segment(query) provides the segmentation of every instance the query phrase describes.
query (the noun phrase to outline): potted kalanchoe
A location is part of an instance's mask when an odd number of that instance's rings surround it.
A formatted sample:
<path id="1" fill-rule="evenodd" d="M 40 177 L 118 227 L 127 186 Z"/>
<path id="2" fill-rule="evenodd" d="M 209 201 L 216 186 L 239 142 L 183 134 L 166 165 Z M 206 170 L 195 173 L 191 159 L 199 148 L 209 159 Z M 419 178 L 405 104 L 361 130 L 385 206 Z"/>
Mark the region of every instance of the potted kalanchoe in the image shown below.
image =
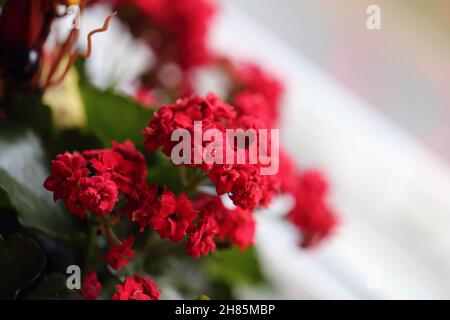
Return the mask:
<path id="1" fill-rule="evenodd" d="M 233 298 L 233 285 L 240 282 L 258 283 L 262 276 L 253 247 L 258 209 L 267 207 L 280 194 L 289 194 L 296 202 L 284 218 L 299 230 L 299 249 L 313 247 L 334 230 L 337 219 L 327 202 L 327 183 L 320 171 L 299 169 L 284 149 L 279 150 L 277 126 L 283 86 L 277 78 L 252 62 L 235 61 L 209 49 L 207 39 L 209 25 L 217 9 L 208 0 L 77 0 L 1 0 L 0 33 L 0 218 L 0 294 L 2 298 L 33 299 L 57 298 L 76 299 L 154 300 L 163 297 L 195 298 L 204 294 L 213 298 Z M 126 96 L 113 89 L 101 90 L 90 83 L 83 61 L 92 54 L 92 43 L 102 32 L 107 32 L 112 19 L 120 20 L 134 37 L 147 45 L 154 55 L 156 61 L 136 80 L 134 94 Z M 77 8 L 76 16 L 96 5 L 109 5 L 111 12 L 102 25 L 88 33 L 86 50 L 78 50 L 79 31 L 74 20 L 73 27 L 65 37 L 48 45 L 53 23 L 69 14 L 68 8 Z M 195 72 L 204 66 L 215 67 L 228 82 L 227 90 L 219 96 L 213 93 L 202 96 L 196 93 Z M 81 106 L 83 120 L 74 125 L 64 125 L 58 120 L 55 95 L 71 107 L 75 98 Z"/>

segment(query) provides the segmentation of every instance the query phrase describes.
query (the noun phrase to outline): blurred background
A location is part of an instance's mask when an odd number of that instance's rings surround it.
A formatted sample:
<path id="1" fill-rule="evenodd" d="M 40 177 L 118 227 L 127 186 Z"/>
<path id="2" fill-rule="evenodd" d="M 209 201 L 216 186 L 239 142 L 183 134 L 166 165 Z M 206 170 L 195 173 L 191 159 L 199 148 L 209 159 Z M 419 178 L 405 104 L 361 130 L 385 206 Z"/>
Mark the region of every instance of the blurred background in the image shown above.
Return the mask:
<path id="1" fill-rule="evenodd" d="M 303 168 L 318 167 L 328 175 L 332 187 L 331 202 L 341 217 L 341 225 L 334 236 L 317 248 L 302 251 L 298 248 L 296 230 L 276 217 L 286 212 L 291 199 L 279 198 L 271 208 L 260 214 L 256 244 L 263 268 L 270 281 L 270 288 L 240 288 L 241 298 L 322 299 L 381 299 L 450 298 L 450 4 L 450 0 L 395 0 L 385 1 L 347 0 L 343 1 L 323 0 L 217 0 L 220 9 L 210 36 L 212 48 L 228 55 L 261 63 L 284 81 L 287 89 L 283 105 L 283 120 L 280 126 L 282 143 Z M 104 74 L 108 66 L 117 66 L 113 56 L 133 51 L 134 59 L 123 64 L 116 84 L 126 90 L 126 85 L 151 56 L 129 37 L 122 36 L 123 47 L 114 46 L 114 33 L 110 32 L 95 43 L 94 55 L 87 63 L 98 86 L 114 76 Z M 381 10 L 381 30 L 369 30 L 366 26 L 367 6 L 377 4 Z M 84 30 L 91 30 L 105 15 L 96 11 L 84 16 Z M 108 51 L 108 42 L 117 49 Z M 115 22 L 111 28 L 118 30 L 120 26 Z"/>

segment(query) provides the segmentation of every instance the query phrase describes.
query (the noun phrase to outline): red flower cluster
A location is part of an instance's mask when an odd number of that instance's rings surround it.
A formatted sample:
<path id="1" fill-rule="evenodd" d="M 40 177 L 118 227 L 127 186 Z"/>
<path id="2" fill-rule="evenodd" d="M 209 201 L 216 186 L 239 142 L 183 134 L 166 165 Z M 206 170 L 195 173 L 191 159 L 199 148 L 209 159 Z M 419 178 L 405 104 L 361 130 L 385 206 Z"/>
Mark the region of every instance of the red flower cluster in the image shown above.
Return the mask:
<path id="1" fill-rule="evenodd" d="M 206 63 L 210 58 L 210 53 L 206 43 L 209 24 L 214 14 L 215 8 L 210 1 L 202 0 L 153 0 L 149 1 L 143 0 L 97 0 L 93 2 L 111 3 L 119 12 L 119 16 L 131 27 L 131 31 L 137 36 L 148 42 L 151 47 L 155 52 L 160 65 L 169 62 L 176 62 L 181 68 L 186 69 Z"/>
<path id="2" fill-rule="evenodd" d="M 188 240 L 186 244 L 186 251 L 195 258 L 199 259 L 201 255 L 206 255 L 210 252 L 214 251 L 216 247 L 215 240 L 225 241 L 228 244 L 234 244 L 239 246 L 243 250 L 253 243 L 255 228 L 255 223 L 251 210 L 245 210 L 238 207 L 234 209 L 229 209 L 224 206 L 221 198 L 217 196 L 202 194 L 194 200 L 194 206 L 202 213 L 196 228 L 190 230 Z"/>
<path id="3" fill-rule="evenodd" d="M 99 293 L 101 292 L 102 286 L 98 280 L 97 278 L 97 274 L 95 272 L 91 272 L 84 276 L 82 284 L 82 293 L 85 300 L 97 300 Z"/>
<path id="4" fill-rule="evenodd" d="M 276 176 L 266 175 L 261 175 L 261 167 L 253 164 L 235 164 L 237 165 L 214 166 L 212 170 L 209 172 L 208 176 L 216 185 L 216 190 L 219 195 L 228 193 L 234 204 L 244 209 L 253 209 L 261 206 L 266 207 L 277 193 L 279 189 L 279 184 Z"/>
<path id="5" fill-rule="evenodd" d="M 51 174 L 44 183 L 44 187 L 48 190 L 54 192 L 54 201 L 60 199 L 65 201 L 68 211 L 83 219 L 87 210 L 101 217 L 112 211 L 118 199 L 119 191 L 129 192 L 134 184 L 144 181 L 146 174 L 146 165 L 142 154 L 136 151 L 133 144 L 127 140 L 123 145 L 113 141 L 113 149 L 85 151 L 81 154 L 77 152 L 60 154 L 52 161 Z"/>
<path id="6" fill-rule="evenodd" d="M 156 187 L 152 185 L 141 185 L 129 195 L 129 202 L 128 206 L 124 208 L 124 212 L 135 222 L 139 224 L 141 233 L 145 227 L 149 226 L 156 230 L 162 239 L 167 238 L 176 243 L 180 242 L 186 234 L 188 227 L 192 226 L 194 219 L 198 216 L 198 211 L 192 208 L 192 204 L 185 194 L 176 196 L 169 190 L 164 190 L 160 196 L 158 196 Z"/>
<path id="7" fill-rule="evenodd" d="M 238 120 L 233 107 L 225 103 L 219 98 L 211 93 L 204 98 L 194 96 L 179 100 L 174 104 L 162 106 L 154 115 L 149 124 L 143 132 L 146 139 L 144 145 L 149 151 L 153 151 L 162 146 L 163 153 L 170 157 L 172 150 L 177 143 L 171 139 L 172 132 L 177 129 L 186 129 L 193 137 L 195 129 L 194 122 L 197 121 L 201 122 L 203 130 L 214 129 L 219 130 L 225 136 L 225 128 L 235 127 Z M 205 160 L 200 164 L 192 164 L 188 166 L 197 167 L 208 173 L 209 178 L 216 184 L 216 190 L 219 195 L 228 193 L 235 204 L 245 209 L 251 209 L 268 204 L 277 191 L 278 185 L 275 177 L 261 174 L 259 165 L 249 164 L 207 164 Z M 204 151 L 211 142 L 204 142 L 198 143 L 191 138 L 191 153 L 190 158 L 194 160 L 196 153 L 200 154 L 203 160 Z M 251 125 L 256 125 L 253 120 Z"/>
<path id="8" fill-rule="evenodd" d="M 129 261 L 133 259 L 136 253 L 132 250 L 132 246 L 134 242 L 134 236 L 132 235 L 121 243 L 116 244 L 112 244 L 112 246 L 109 251 L 106 255 L 100 258 L 104 260 L 107 260 L 110 266 L 114 269 L 118 270 L 122 268 L 127 265 Z"/>
<path id="9" fill-rule="evenodd" d="M 216 221 L 217 225 L 217 229 L 216 238 L 222 241 L 226 241 L 232 244 L 238 245 L 243 250 L 253 244 L 256 224 L 253 217 L 253 212 L 250 210 L 246 210 L 239 207 L 232 209 L 225 207 L 221 198 L 221 197 L 203 194 L 202 193 L 194 202 L 195 207 L 199 209 L 203 216 L 210 217 Z"/>
<path id="10" fill-rule="evenodd" d="M 116 285 L 116 293 L 112 296 L 113 300 L 160 300 L 160 293 L 158 287 L 150 279 L 150 277 L 143 277 L 139 275 L 135 275 L 132 277 L 127 277 L 125 280 L 123 285 Z"/>
<path id="11" fill-rule="evenodd" d="M 297 180 L 298 184 L 296 189 L 293 194 L 296 202 L 292 211 L 288 214 L 288 218 L 296 225 L 303 234 L 302 247 L 312 247 L 318 243 L 332 232 L 337 223 L 337 218 L 327 204 L 325 198 L 328 186 L 322 174 L 316 171 L 307 171 L 298 176 Z"/>
<path id="12" fill-rule="evenodd" d="M 231 99 L 236 108 L 239 115 L 250 115 L 263 120 L 272 129 L 278 120 L 280 99 L 284 89 L 281 83 L 274 77 L 255 64 L 249 63 L 234 63 L 226 60 L 229 72 L 235 88 L 232 92 Z"/>
<path id="13" fill-rule="evenodd" d="M 201 255 L 206 255 L 210 252 L 214 251 L 216 247 L 214 240 L 214 238 L 218 231 L 217 223 L 213 217 L 207 215 L 202 217 L 201 217 L 196 227 L 190 231 L 189 238 L 186 244 L 186 251 L 192 256 L 197 259 L 199 259 Z"/>
<path id="14" fill-rule="evenodd" d="M 164 105 L 155 112 L 150 122 L 149 126 L 144 129 L 143 133 L 146 139 L 144 145 L 149 151 L 153 151 L 162 146 L 162 152 L 170 158 L 172 149 L 178 142 L 171 141 L 172 132 L 177 129 L 187 129 L 193 136 L 194 132 L 194 121 L 200 121 L 202 126 L 203 130 L 212 129 L 216 129 L 223 131 L 227 122 L 235 117 L 235 113 L 233 107 L 223 102 L 220 98 L 215 95 L 210 93 L 204 98 L 196 96 L 177 100 L 175 104 Z M 206 143 L 201 146 L 193 146 L 193 152 L 200 152 L 206 147 Z"/>

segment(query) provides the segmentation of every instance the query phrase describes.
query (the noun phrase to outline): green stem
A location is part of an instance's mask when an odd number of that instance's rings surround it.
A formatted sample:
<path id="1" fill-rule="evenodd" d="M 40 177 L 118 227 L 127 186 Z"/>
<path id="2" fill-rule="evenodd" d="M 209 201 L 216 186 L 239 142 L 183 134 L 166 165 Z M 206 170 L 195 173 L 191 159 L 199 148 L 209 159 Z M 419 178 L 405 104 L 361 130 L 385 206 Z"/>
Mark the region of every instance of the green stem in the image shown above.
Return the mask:
<path id="1" fill-rule="evenodd" d="M 184 189 L 186 187 L 190 184 L 189 183 L 185 167 L 181 166 L 179 166 L 177 167 L 179 172 L 181 181 Z"/>
<path id="2" fill-rule="evenodd" d="M 108 242 L 110 246 L 114 246 L 121 245 L 121 242 L 119 238 L 118 238 L 109 224 L 108 218 L 105 217 L 103 220 L 103 225 Z"/>
<path id="3" fill-rule="evenodd" d="M 94 257 L 96 253 L 97 249 L 96 241 L 97 237 L 97 227 L 96 223 L 91 220 L 93 219 L 88 219 L 89 225 L 89 230 L 87 240 L 87 246 L 85 255 L 84 268 L 86 271 L 88 270 L 92 260 Z"/>

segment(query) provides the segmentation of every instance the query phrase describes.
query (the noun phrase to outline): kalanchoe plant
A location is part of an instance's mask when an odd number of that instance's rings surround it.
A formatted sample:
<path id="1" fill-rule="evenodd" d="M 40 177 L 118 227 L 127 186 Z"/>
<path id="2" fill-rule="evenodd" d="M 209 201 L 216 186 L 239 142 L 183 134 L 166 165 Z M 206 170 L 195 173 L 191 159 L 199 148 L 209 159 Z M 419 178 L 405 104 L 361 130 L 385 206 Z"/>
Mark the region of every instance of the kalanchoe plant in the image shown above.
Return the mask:
<path id="1" fill-rule="evenodd" d="M 210 51 L 207 44 L 208 27 L 216 8 L 206 0 L 109 0 L 87 1 L 6 0 L 0 18 L 0 187 L 0 270 L 6 270 L 8 287 L 0 288 L 0 294 L 8 298 L 71 298 L 129 300 L 154 300 L 164 296 L 166 287 L 189 299 L 206 293 L 213 298 L 231 298 L 234 281 L 230 276 L 236 274 L 236 281 L 257 282 L 261 279 L 253 246 L 257 224 L 255 218 L 258 209 L 267 207 L 279 194 L 290 194 L 296 203 L 286 217 L 299 231 L 299 247 L 311 248 L 333 232 L 338 220 L 326 201 L 327 181 L 318 170 L 299 170 L 284 149 L 280 153 L 278 174 L 264 174 L 267 162 L 177 162 L 172 158 L 178 143 L 172 138 L 179 129 L 195 137 L 199 126 L 216 131 L 216 139 L 190 141 L 180 156 L 184 159 L 204 158 L 209 151 L 216 155 L 240 148 L 245 159 L 250 158 L 252 147 L 263 148 L 259 135 L 238 146 L 228 144 L 228 130 L 273 129 L 277 126 L 283 88 L 279 80 L 251 62 L 239 62 Z M 82 10 L 104 3 L 109 4 L 136 38 L 146 43 L 155 54 L 156 63 L 141 73 L 133 97 L 125 97 L 110 89 L 102 92 L 91 84 L 78 57 L 90 57 L 92 34 L 106 31 L 114 13 L 105 18 L 103 27 L 89 32 L 87 52 L 76 50 L 77 29 L 71 30 L 67 38 L 51 47 L 45 47 L 51 24 L 62 15 L 57 8 L 77 5 Z M 77 74 L 76 91 L 80 93 L 86 120 L 75 128 L 54 128 L 50 108 L 44 104 L 42 96 L 67 79 L 69 73 Z M 212 93 L 203 96 L 197 95 L 194 73 L 204 66 L 216 67 L 229 81 L 228 93 L 221 98 Z M 80 287 L 73 291 L 67 288 L 64 275 L 68 265 L 80 265 L 83 276 Z M 26 256 L 11 256 L 11 248 L 19 248 L 29 257 L 28 268 L 18 268 Z M 214 144 L 223 136 L 227 148 L 221 149 Z M 176 81 L 165 81 L 168 71 Z M 269 140 L 267 149 L 277 141 Z"/>

